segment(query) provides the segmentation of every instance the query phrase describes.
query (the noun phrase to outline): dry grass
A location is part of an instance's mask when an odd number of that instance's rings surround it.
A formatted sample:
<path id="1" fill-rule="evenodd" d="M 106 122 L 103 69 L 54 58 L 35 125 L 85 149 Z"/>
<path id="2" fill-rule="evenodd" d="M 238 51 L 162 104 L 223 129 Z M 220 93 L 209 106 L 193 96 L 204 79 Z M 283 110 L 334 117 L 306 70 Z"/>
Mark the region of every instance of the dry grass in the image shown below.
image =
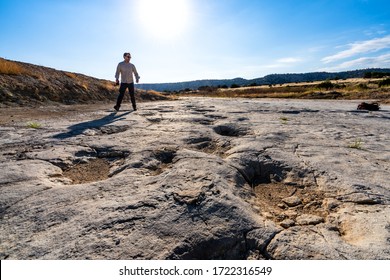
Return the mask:
<path id="1" fill-rule="evenodd" d="M 18 75 L 25 74 L 26 72 L 26 70 L 16 62 L 6 60 L 2 58 L 0 58 L 0 74 L 14 75 Z"/>
<path id="2" fill-rule="evenodd" d="M 66 76 L 70 78 L 84 90 L 87 91 L 89 90 L 89 82 L 85 78 L 78 74 L 71 72 L 63 71 L 63 72 Z"/>
<path id="3" fill-rule="evenodd" d="M 64 74 L 70 78 L 75 79 L 77 79 L 77 75 L 76 74 L 71 72 L 66 72 L 65 70 Z"/>
<path id="4" fill-rule="evenodd" d="M 33 121 L 29 122 L 25 125 L 29 128 L 38 129 L 42 127 L 42 125 L 40 123 Z"/>
<path id="5" fill-rule="evenodd" d="M 360 149 L 364 148 L 362 146 L 363 143 L 361 139 L 359 139 L 361 138 L 357 139 L 352 143 L 347 146 L 350 148 L 356 149 Z"/>
<path id="6" fill-rule="evenodd" d="M 105 90 L 112 91 L 116 91 L 115 84 L 116 83 L 109 81 L 105 80 L 101 82 L 101 88 Z"/>
<path id="7" fill-rule="evenodd" d="M 138 90 L 137 88 L 137 95 L 142 96 L 142 99 L 145 100 L 151 101 L 156 100 L 173 100 L 178 98 L 175 96 L 167 96 L 159 92 L 152 90 L 147 90 L 149 91 L 143 90 Z"/>
<path id="8" fill-rule="evenodd" d="M 303 99 L 372 99 L 380 101 L 382 103 L 390 103 L 390 86 L 381 87 L 379 84 L 382 79 L 349 79 L 351 80 L 331 81 L 333 87 L 330 89 L 321 88 L 321 82 L 289 84 L 270 86 L 245 87 L 230 89 L 217 89 L 205 91 L 195 91 L 184 93 L 180 93 L 180 96 L 200 96 L 236 98 L 280 98 Z"/>

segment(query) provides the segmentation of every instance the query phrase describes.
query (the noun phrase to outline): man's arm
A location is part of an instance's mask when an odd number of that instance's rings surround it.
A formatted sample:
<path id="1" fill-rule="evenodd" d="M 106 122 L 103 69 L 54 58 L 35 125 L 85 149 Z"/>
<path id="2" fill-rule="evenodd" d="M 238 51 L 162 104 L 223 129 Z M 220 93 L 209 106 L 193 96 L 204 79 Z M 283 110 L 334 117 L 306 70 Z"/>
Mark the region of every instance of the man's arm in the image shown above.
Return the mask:
<path id="1" fill-rule="evenodd" d="M 135 76 L 136 80 L 136 83 L 140 83 L 139 82 L 140 77 L 136 69 L 135 65 L 133 65 L 133 72 Z"/>
<path id="2" fill-rule="evenodd" d="M 118 64 L 115 75 L 116 83 L 117 84 L 119 84 L 119 80 L 120 70 L 120 64 Z"/>

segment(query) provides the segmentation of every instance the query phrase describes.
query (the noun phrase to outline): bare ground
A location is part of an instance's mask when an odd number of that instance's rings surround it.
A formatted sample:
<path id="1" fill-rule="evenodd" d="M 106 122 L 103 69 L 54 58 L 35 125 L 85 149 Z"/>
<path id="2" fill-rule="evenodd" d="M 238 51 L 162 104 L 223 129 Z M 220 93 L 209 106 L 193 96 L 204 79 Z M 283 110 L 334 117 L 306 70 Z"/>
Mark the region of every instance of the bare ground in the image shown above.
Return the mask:
<path id="1" fill-rule="evenodd" d="M 337 101 L 186 98 L 179 100 L 139 104 L 139 111 L 133 112 L 127 102 L 118 114 L 113 111 L 112 104 L 47 106 L 34 108 L 1 108 L 0 121 L 1 169 L 0 184 L 1 192 L 0 256 L 4 259 L 285 259 L 390 259 L 390 228 L 389 139 L 390 108 L 384 105 L 379 112 L 356 111 L 358 101 Z M 29 128 L 26 123 L 32 121 L 40 123 L 40 129 Z"/>

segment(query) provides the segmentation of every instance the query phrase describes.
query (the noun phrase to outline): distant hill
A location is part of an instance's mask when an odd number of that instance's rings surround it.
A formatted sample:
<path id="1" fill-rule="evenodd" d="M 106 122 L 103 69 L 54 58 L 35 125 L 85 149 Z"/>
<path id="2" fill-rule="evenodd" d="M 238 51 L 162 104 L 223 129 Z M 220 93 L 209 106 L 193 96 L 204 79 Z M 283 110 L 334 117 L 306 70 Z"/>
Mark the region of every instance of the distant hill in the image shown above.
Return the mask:
<path id="1" fill-rule="evenodd" d="M 55 69 L 22 62 L 13 61 L 0 58 L 0 106 L 5 105 L 9 106 L 18 105 L 29 106 L 52 102 L 66 104 L 94 103 L 100 101 L 105 101 L 116 100 L 118 93 L 118 87 L 115 87 L 112 81 L 94 78 L 81 74 L 57 70 Z M 139 100 L 151 100 L 166 99 L 168 98 L 158 93 L 148 92 L 142 92 L 135 97 Z"/>
<path id="2" fill-rule="evenodd" d="M 369 69 L 365 69 L 332 73 L 328 72 L 315 72 L 309 73 L 287 74 L 273 74 L 260 78 L 246 80 L 242 78 L 227 79 L 202 80 L 174 83 L 172 83 L 138 84 L 137 88 L 146 90 L 167 91 L 178 91 L 188 89 L 194 90 L 204 86 L 215 87 L 230 87 L 235 85 L 239 86 L 260 85 L 272 85 L 288 83 L 295 83 L 306 82 L 323 81 L 329 79 L 337 79 L 360 78 L 365 77 L 366 73 L 374 72 L 375 73 L 390 73 L 390 68 L 385 69 L 383 68 L 373 68 Z"/>

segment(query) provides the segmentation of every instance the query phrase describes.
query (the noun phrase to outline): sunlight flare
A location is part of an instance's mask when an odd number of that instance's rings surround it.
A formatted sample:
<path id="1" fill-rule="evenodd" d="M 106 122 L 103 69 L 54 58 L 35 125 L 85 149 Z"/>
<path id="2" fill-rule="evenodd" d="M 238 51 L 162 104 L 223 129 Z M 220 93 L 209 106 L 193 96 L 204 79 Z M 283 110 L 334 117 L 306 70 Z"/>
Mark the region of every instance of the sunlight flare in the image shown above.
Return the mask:
<path id="1" fill-rule="evenodd" d="M 188 0 L 138 0 L 138 14 L 139 20 L 144 29 L 144 31 L 153 36 L 162 39 L 173 39 L 184 33 L 189 24 L 190 9 Z"/>

